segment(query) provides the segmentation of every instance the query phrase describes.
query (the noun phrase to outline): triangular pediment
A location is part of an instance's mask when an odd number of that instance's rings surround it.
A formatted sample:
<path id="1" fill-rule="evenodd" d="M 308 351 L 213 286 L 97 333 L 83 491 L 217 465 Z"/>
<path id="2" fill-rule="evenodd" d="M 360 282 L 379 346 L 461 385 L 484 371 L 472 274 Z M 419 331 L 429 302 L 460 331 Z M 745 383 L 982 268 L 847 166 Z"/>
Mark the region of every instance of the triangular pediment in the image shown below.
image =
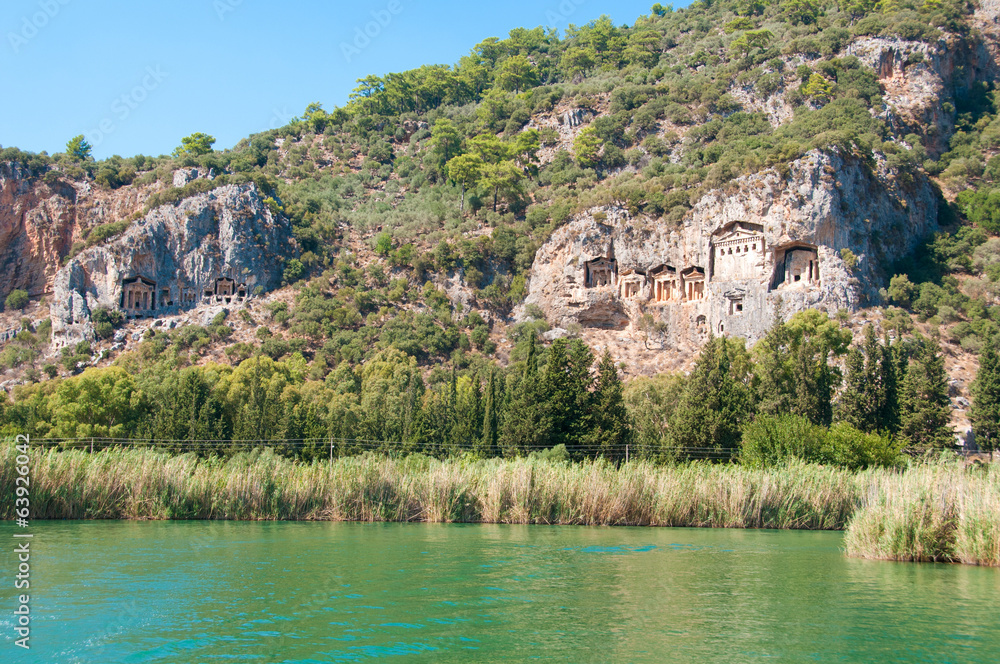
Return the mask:
<path id="1" fill-rule="evenodd" d="M 738 228 L 714 239 L 714 243 L 719 243 L 734 240 L 756 240 L 762 238 L 764 234 L 740 228 Z"/>

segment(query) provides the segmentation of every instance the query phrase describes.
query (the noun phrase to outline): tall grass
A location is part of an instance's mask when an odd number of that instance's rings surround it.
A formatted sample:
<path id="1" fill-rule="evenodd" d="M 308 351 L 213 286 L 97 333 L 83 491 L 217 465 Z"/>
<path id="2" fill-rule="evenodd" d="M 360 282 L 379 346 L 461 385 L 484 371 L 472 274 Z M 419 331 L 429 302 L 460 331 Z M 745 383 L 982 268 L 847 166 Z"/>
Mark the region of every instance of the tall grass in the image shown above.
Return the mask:
<path id="1" fill-rule="evenodd" d="M 618 466 L 600 461 L 569 463 L 527 458 L 510 460 L 457 458 L 440 461 L 418 456 L 399 458 L 370 455 L 307 463 L 292 461 L 266 451 L 254 451 L 223 460 L 131 449 L 96 452 L 37 450 L 31 452 L 31 512 L 34 519 L 198 519 L 408 521 L 811 529 L 847 529 L 845 544 L 850 555 L 897 560 L 940 560 L 1000 565 L 1000 469 L 967 470 L 957 463 L 914 467 L 904 471 L 874 470 L 858 473 L 800 462 L 769 469 L 703 464 L 660 466 L 640 461 Z M 0 445 L 0 517 L 13 517 L 15 478 L 13 447 Z"/>
<path id="2" fill-rule="evenodd" d="M 869 484 L 860 497 L 858 508 L 850 522 L 844 539 L 848 555 L 868 558 L 907 561 L 938 561 L 999 566 L 1000 562 L 1000 467 L 995 465 L 965 468 L 956 462 L 915 466 L 900 474 L 888 473 L 876 476 L 879 480 Z"/>

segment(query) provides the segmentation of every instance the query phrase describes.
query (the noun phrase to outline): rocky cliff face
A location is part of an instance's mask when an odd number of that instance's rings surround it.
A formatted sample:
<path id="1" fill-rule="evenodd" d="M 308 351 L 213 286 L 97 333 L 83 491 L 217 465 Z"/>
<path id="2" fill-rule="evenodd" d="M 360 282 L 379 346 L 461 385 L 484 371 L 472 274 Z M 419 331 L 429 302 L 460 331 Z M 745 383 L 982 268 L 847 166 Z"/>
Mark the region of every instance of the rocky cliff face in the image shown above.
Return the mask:
<path id="1" fill-rule="evenodd" d="M 835 313 L 841 309 L 853 310 L 876 297 L 884 268 L 936 228 L 937 196 L 925 178 L 904 186 L 883 164 L 873 169 L 856 159 L 814 151 L 792 164 L 787 178 L 772 170 L 741 178 L 722 190 L 712 191 L 699 200 L 678 228 L 612 208 L 584 214 L 556 231 L 535 255 L 526 303 L 539 306 L 553 325 L 630 332 L 640 330 L 664 351 L 696 350 L 710 332 L 759 339 L 772 324 L 777 307 L 785 316 L 812 307 Z"/>
<path id="2" fill-rule="evenodd" d="M 844 56 L 854 56 L 873 69 L 883 89 L 884 110 L 879 114 L 898 135 L 913 133 L 924 136 L 927 148 L 933 154 L 938 155 L 948 150 L 948 142 L 954 132 L 955 111 L 955 91 L 968 91 L 975 81 L 992 80 L 997 72 L 996 62 L 985 41 L 979 40 L 970 47 L 950 36 L 933 44 L 896 38 L 868 37 L 857 39 L 845 48 Z"/>
<path id="3" fill-rule="evenodd" d="M 70 249 L 76 225 L 75 190 L 69 185 L 58 184 L 51 186 L 43 183 L 35 184 L 30 180 L 26 171 L 19 164 L 1 163 L 0 168 L 0 267 L 0 295 L 4 295 L 17 288 L 26 290 L 34 297 L 49 290 L 52 279 L 61 259 Z"/>
<path id="4" fill-rule="evenodd" d="M 59 179 L 48 182 L 40 178 L 31 178 L 29 173 L 18 163 L 0 163 L 0 276 L 0 296 L 16 288 L 24 289 L 33 297 L 51 293 L 55 276 L 65 256 L 69 254 L 74 242 L 81 240 L 89 229 L 98 225 L 126 219 L 141 209 L 152 187 L 126 187 L 112 191 L 99 188 L 88 182 L 69 182 Z"/>
<path id="5" fill-rule="evenodd" d="M 95 307 L 117 308 L 133 319 L 163 316 L 206 303 L 223 304 L 245 300 L 258 290 L 270 290 L 280 285 L 285 260 L 297 253 L 288 220 L 270 213 L 255 184 L 228 185 L 186 199 L 174 205 L 160 206 L 132 224 L 124 234 L 109 243 L 84 250 L 55 274 L 51 308 L 54 344 L 58 347 L 92 335 L 91 312 Z"/>

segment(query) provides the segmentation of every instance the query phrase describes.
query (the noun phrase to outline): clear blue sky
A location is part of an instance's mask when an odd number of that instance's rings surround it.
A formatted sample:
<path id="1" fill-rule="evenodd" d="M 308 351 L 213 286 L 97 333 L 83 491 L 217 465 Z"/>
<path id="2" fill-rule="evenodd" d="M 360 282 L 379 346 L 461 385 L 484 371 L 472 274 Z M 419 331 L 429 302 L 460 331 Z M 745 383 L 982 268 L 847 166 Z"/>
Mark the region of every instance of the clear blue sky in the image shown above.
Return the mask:
<path id="1" fill-rule="evenodd" d="M 357 78 L 438 63 L 453 64 L 479 41 L 490 36 L 504 37 L 514 27 L 548 26 L 563 29 L 570 23 L 581 24 L 607 13 L 618 24 L 632 23 L 654 3 L 650 0 L 506 0 L 501 2 L 385 0 L 266 2 L 262 0 L 103 0 L 3 0 L 0 4 L 0 81 L 4 101 L 0 106 L 0 144 L 32 151 L 61 152 L 70 137 L 84 133 L 94 146 L 94 157 L 169 154 L 181 137 L 200 130 L 217 137 L 216 149 L 230 147 L 247 134 L 283 125 L 315 100 L 329 108 L 344 104 Z M 354 52 L 358 29 L 376 35 Z M 378 17 L 385 25 L 367 26 Z"/>

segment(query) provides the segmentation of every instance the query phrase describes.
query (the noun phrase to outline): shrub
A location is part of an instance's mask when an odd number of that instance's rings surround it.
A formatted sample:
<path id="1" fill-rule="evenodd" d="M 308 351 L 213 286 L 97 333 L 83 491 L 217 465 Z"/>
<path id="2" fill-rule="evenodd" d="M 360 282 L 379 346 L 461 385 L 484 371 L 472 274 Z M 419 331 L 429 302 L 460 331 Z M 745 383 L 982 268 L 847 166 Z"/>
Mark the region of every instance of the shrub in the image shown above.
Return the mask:
<path id="1" fill-rule="evenodd" d="M 287 263 L 283 273 L 283 280 L 285 284 L 292 284 L 299 281 L 305 277 L 306 272 L 305 267 L 299 259 L 291 258 Z"/>
<path id="2" fill-rule="evenodd" d="M 744 430 L 740 450 L 740 459 L 743 464 L 753 467 L 764 467 L 773 466 L 793 458 L 797 458 L 806 461 L 821 461 L 825 435 L 823 427 L 813 424 L 805 417 L 789 414 L 778 416 L 760 415 Z"/>
<path id="3" fill-rule="evenodd" d="M 90 230 L 86 238 L 86 247 L 94 246 L 125 232 L 131 223 L 128 219 L 122 221 L 103 224 L 96 226 Z"/>
<path id="4" fill-rule="evenodd" d="M 891 278 L 888 294 L 891 299 L 902 307 L 909 307 L 914 297 L 918 294 L 919 290 L 917 286 L 910 281 L 907 275 L 901 275 L 897 274 Z"/>
<path id="5" fill-rule="evenodd" d="M 841 259 L 843 260 L 848 270 L 853 271 L 857 268 L 858 262 L 857 257 L 849 248 L 845 247 L 840 250 Z"/>
<path id="6" fill-rule="evenodd" d="M 900 465 L 902 443 L 893 439 L 890 435 L 881 433 L 865 433 L 846 423 L 836 423 L 827 433 L 822 455 L 826 461 L 855 470 L 872 467 L 886 467 Z"/>
<path id="7" fill-rule="evenodd" d="M 376 253 L 382 256 L 388 256 L 392 249 L 392 236 L 386 232 L 381 232 L 376 237 L 376 242 L 375 249 Z"/>
<path id="8" fill-rule="evenodd" d="M 115 328 L 119 326 L 124 320 L 124 315 L 121 311 L 108 309 L 103 307 L 98 307 L 93 310 L 91 318 L 94 328 L 96 336 L 100 339 L 108 339 L 113 337 Z"/>
<path id="9" fill-rule="evenodd" d="M 19 310 L 25 308 L 29 302 L 29 296 L 26 290 L 19 289 L 13 289 L 8 295 L 5 300 L 5 308 L 8 310 Z"/>
<path id="10" fill-rule="evenodd" d="M 476 347 L 482 349 L 489 339 L 489 329 L 484 325 L 478 325 L 471 331 L 471 338 Z"/>

